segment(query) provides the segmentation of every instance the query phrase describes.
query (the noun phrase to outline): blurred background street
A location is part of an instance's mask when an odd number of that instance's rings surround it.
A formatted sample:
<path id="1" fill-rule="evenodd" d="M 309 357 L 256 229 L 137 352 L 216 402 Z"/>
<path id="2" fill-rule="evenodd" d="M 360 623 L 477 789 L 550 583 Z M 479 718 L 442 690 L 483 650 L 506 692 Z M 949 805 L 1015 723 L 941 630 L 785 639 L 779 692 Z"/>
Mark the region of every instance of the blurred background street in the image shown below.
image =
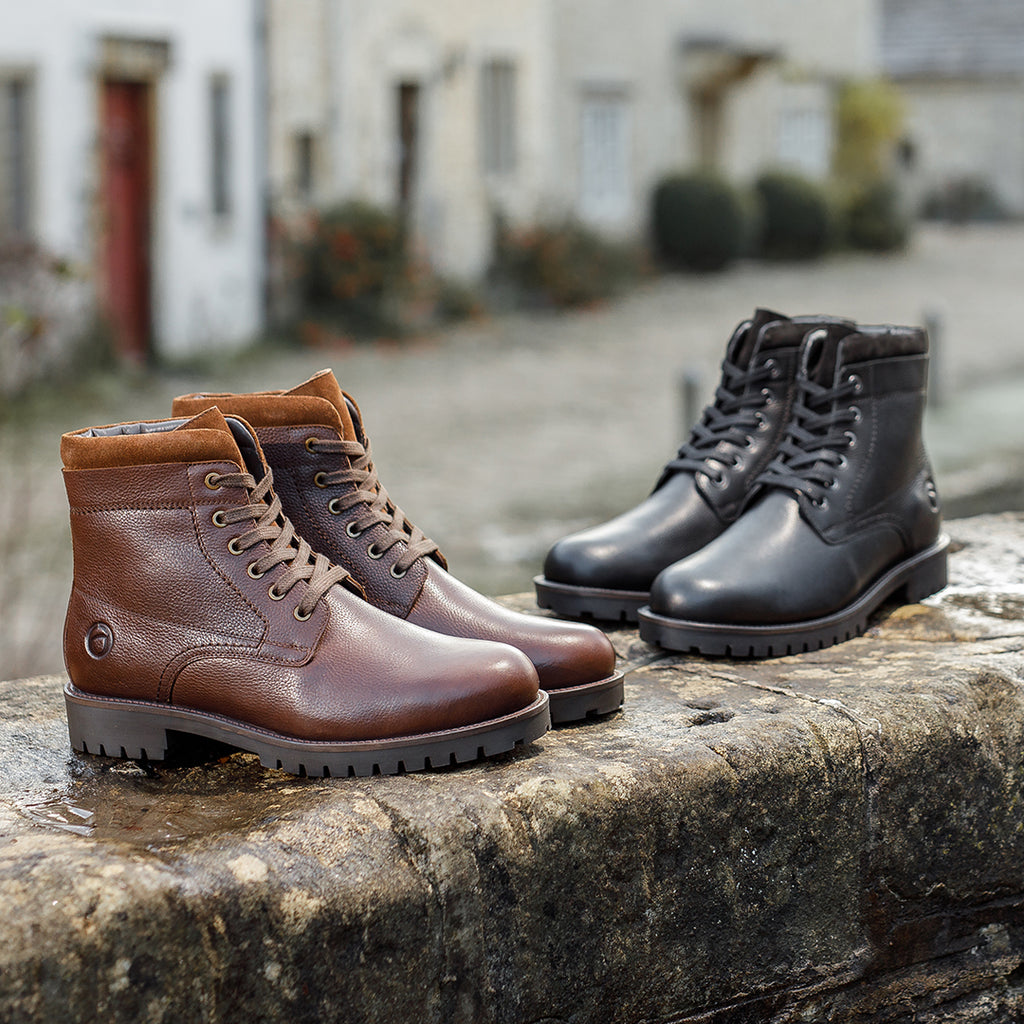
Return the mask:
<path id="1" fill-rule="evenodd" d="M 307 351 L 265 347 L 212 369 L 92 377 L 68 390 L 41 389 L 0 426 L 1 663 L 10 677 L 61 669 L 60 629 L 72 571 L 67 508 L 60 476 L 59 433 L 85 425 L 167 416 L 175 393 L 289 387 L 327 365 L 361 405 L 383 482 L 408 515 L 443 547 L 456 574 L 486 594 L 527 591 L 549 545 L 564 533 L 624 510 L 645 495 L 684 436 L 679 380 L 687 370 L 700 376 L 702 400 L 711 397 L 726 339 L 736 321 L 761 304 L 789 313 L 828 311 L 874 321 L 920 322 L 928 310 L 942 320 L 937 366 L 943 400 L 927 414 L 927 438 L 948 515 L 1024 507 L 1024 354 L 1018 338 L 1024 303 L 1017 267 L 1024 267 L 1024 227 L 923 230 L 909 253 L 887 258 L 841 256 L 802 269 L 746 263 L 717 276 L 661 277 L 608 307 L 585 312 L 505 315 L 407 342 Z"/>
<path id="2" fill-rule="evenodd" d="M 174 394 L 291 386 L 328 365 L 362 406 L 383 483 L 415 523 L 440 543 L 457 575 L 488 594 L 525 590 L 555 538 L 629 507 L 647 492 L 713 390 L 728 333 L 759 304 L 790 314 L 822 313 L 933 328 L 933 378 L 927 435 L 948 515 L 1024 507 L 1024 288 L 1024 4 L 1009 0 L 791 0 L 532 0 L 481 5 L 470 0 L 144 0 L 37 0 L 31 5 L 0 4 L 0 679 L 61 670 L 61 625 L 72 569 L 58 446 L 63 430 L 168 414 Z"/>

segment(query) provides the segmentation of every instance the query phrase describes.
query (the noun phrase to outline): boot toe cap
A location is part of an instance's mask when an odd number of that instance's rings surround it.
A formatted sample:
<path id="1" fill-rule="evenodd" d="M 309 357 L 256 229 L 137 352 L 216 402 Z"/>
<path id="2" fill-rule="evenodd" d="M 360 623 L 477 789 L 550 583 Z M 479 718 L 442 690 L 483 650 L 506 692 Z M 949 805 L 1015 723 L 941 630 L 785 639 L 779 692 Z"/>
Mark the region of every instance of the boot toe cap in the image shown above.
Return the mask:
<path id="1" fill-rule="evenodd" d="M 620 542 L 597 535 L 595 531 L 585 531 L 559 540 L 549 551 L 544 564 L 544 577 L 552 582 L 573 586 L 612 589 L 645 590 L 650 579 L 637 572 L 637 562 Z"/>
<path id="2" fill-rule="evenodd" d="M 557 622 L 541 619 L 544 627 L 531 634 L 525 633 L 516 639 L 517 646 L 524 651 L 536 668 L 542 688 L 548 690 L 588 683 L 608 678 L 614 673 L 616 657 L 613 646 L 605 634 L 592 626 L 576 623 Z"/>
<path id="3" fill-rule="evenodd" d="M 712 623 L 735 621 L 742 605 L 746 603 L 743 594 L 717 576 L 703 573 L 686 565 L 684 561 L 666 569 L 655 579 L 650 591 L 650 609 L 657 615 L 688 621 Z"/>

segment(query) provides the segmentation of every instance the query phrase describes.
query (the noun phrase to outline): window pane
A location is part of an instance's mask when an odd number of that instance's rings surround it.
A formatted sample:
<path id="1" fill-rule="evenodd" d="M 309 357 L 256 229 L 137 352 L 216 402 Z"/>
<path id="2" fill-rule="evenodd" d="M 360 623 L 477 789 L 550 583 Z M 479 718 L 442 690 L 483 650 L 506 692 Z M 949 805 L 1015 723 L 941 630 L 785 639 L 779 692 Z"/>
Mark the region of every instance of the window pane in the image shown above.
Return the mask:
<path id="1" fill-rule="evenodd" d="M 598 221 L 614 221 L 629 216 L 631 201 L 631 149 L 627 100 L 623 97 L 613 95 L 584 97 L 581 111 L 580 140 L 580 190 L 581 212 L 588 219 Z"/>
<path id="2" fill-rule="evenodd" d="M 821 110 L 808 108 L 790 107 L 782 110 L 778 122 L 777 155 L 779 163 L 814 178 L 823 178 L 828 174 L 831 142 L 831 126 L 827 113 Z"/>
<path id="3" fill-rule="evenodd" d="M 516 145 L 515 66 L 509 61 L 492 61 L 484 65 L 482 72 L 481 101 L 481 118 L 482 166 L 487 173 L 506 174 L 514 172 L 517 160 Z"/>

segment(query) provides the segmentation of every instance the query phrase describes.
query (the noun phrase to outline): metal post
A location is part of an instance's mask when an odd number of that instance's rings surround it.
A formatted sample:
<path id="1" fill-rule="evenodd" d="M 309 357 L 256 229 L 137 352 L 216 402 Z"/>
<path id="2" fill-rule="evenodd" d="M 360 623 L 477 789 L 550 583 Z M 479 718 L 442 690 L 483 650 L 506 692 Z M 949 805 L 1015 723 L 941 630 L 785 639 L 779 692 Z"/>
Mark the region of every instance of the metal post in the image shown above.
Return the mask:
<path id="1" fill-rule="evenodd" d="M 684 439 L 688 437 L 701 412 L 701 401 L 703 380 L 700 371 L 694 367 L 689 367 L 680 374 L 678 385 L 679 389 L 681 431 L 680 436 Z"/>
<path id="2" fill-rule="evenodd" d="M 924 322 L 929 338 L 929 367 L 927 400 L 929 405 L 937 408 L 943 405 L 946 399 L 944 356 L 944 323 L 942 315 L 935 308 L 924 311 Z"/>

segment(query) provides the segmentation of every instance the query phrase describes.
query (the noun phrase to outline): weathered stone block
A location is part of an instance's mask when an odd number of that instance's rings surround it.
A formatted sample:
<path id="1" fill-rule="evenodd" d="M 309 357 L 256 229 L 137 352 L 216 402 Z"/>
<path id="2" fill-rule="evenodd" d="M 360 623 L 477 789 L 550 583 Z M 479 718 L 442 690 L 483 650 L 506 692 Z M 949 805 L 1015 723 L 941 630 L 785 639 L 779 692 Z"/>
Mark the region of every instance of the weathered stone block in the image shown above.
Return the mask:
<path id="1" fill-rule="evenodd" d="M 211 749 L 182 762 L 145 766 L 77 756 L 68 749 L 58 676 L 0 685 L 0 897 L 8 909 L 0 928 L 0 1021 L 195 1021 L 536 1022 L 989 1021 L 1024 1015 L 1024 703 L 1024 517 L 1002 516 L 953 523 L 952 586 L 925 605 L 886 610 L 861 639 L 813 654 L 760 662 L 684 658 L 655 651 L 624 630 L 612 636 L 630 672 L 625 710 L 602 721 L 560 729 L 526 750 L 487 763 L 438 773 L 358 780 L 300 780 L 261 768 L 252 756 Z"/>

